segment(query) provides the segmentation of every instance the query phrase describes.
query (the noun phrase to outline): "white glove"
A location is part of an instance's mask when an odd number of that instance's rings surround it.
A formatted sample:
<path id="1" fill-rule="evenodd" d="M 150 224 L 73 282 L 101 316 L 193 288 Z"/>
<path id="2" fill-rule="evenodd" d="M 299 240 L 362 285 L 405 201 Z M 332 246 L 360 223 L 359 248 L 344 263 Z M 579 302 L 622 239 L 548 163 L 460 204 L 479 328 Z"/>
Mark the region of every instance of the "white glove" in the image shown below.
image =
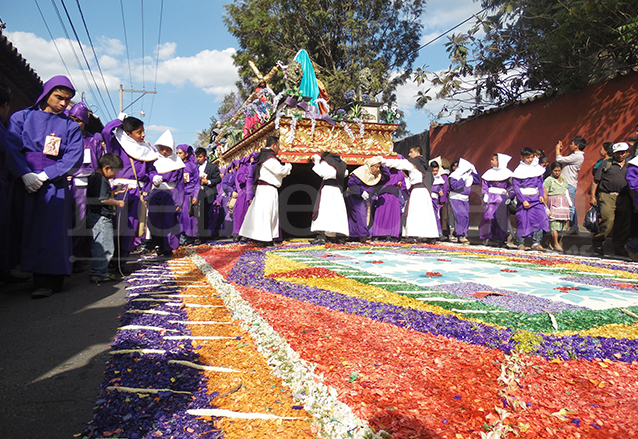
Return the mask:
<path id="1" fill-rule="evenodd" d="M 484 194 L 483 197 L 483 202 L 486 203 L 488 202 L 488 194 Z"/>
<path id="2" fill-rule="evenodd" d="M 38 173 L 37 176 L 40 181 L 44 183 L 45 182 L 49 179 L 47 175 L 43 170 L 42 172 Z"/>
<path id="3" fill-rule="evenodd" d="M 122 112 L 118 115 L 118 119 L 121 121 L 122 121 L 129 116 L 126 113 Z"/>
<path id="4" fill-rule="evenodd" d="M 320 162 L 321 156 L 317 154 L 316 154 L 315 153 L 312 157 L 313 160 L 316 164 L 319 160 Z"/>
<path id="5" fill-rule="evenodd" d="M 163 181 L 163 178 L 159 175 L 155 175 L 153 178 L 153 183 L 156 187 L 157 186 Z"/>
<path id="6" fill-rule="evenodd" d="M 368 200 L 369 198 L 369 193 L 364 191 L 365 192 L 362 192 L 361 196 L 364 200 Z"/>
<path id="7" fill-rule="evenodd" d="M 41 180 L 39 179 L 37 174 L 32 172 L 25 174 L 21 177 L 26 189 L 30 193 L 36 192 L 43 184 Z"/>

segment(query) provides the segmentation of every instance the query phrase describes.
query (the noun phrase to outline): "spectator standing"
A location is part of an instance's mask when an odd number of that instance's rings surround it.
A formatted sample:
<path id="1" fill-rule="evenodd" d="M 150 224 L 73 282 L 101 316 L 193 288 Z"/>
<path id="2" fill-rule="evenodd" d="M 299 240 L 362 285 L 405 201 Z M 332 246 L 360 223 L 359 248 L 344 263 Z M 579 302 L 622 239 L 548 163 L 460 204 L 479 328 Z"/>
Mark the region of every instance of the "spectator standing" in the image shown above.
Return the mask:
<path id="1" fill-rule="evenodd" d="M 564 148 L 560 140 L 556 146 L 556 161 L 563 166 L 562 175 L 567 182 L 569 194 L 572 202 L 570 209 L 570 228 L 568 233 L 573 234 L 578 233 L 578 220 L 575 202 L 575 196 L 577 188 L 579 171 L 584 161 L 584 150 L 587 144 L 586 140 L 582 137 L 578 136 L 573 138 L 568 148 L 569 154 L 565 156 L 561 155 Z"/>
<path id="2" fill-rule="evenodd" d="M 619 256 L 628 256 L 625 246 L 629 233 L 631 218 L 632 205 L 629 193 L 629 189 L 626 179 L 627 168 L 625 159 L 629 154 L 629 147 L 627 143 L 622 142 L 612 145 L 613 157 L 599 166 L 592 182 L 590 202 L 591 205 L 600 205 L 601 219 L 599 230 L 593 237 L 594 253 L 600 257 L 604 256 L 603 244 L 608 236 L 613 233 L 613 243 L 615 254 Z"/>

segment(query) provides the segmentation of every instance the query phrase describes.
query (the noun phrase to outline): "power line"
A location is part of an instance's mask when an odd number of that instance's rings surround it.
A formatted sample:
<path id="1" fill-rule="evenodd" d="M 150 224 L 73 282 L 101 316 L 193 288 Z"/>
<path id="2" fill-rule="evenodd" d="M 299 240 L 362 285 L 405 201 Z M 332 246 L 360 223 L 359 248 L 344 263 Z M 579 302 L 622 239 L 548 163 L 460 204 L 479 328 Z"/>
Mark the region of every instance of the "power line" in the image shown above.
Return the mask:
<path id="1" fill-rule="evenodd" d="M 61 3 L 65 11 L 66 16 L 69 21 L 71 28 L 76 38 L 81 53 L 83 57 L 88 70 L 97 91 L 104 106 L 106 112 L 108 113 L 108 108 L 100 90 L 87 58 L 80 41 L 79 36 L 74 26 L 67 8 L 64 2 L 64 0 L 60 0 Z"/>
<path id="2" fill-rule="evenodd" d="M 124 10 L 123 4 L 123 0 L 120 0 L 122 18 L 124 33 L 124 37 L 125 41 L 126 51 L 128 66 L 129 74 L 131 89 L 133 88 L 132 77 L 130 59 L 129 52 L 129 48 L 126 29 Z"/>
<path id="3" fill-rule="evenodd" d="M 142 50 L 142 54 L 143 70 L 142 68 L 143 84 L 142 88 L 144 91 L 145 87 L 145 64 L 144 43 L 144 11 L 143 0 L 141 0 L 141 30 Z"/>
<path id="4" fill-rule="evenodd" d="M 490 8 L 489 6 L 484 8 L 480 11 L 467 18 L 467 19 L 458 24 L 444 32 L 428 42 L 416 49 L 416 52 L 436 41 L 457 28 L 469 21 L 474 17 L 479 14 L 483 13 L 485 11 Z"/>
<path id="5" fill-rule="evenodd" d="M 79 0 L 76 1 L 85 30 L 96 61 L 97 66 L 99 70 L 106 92 L 108 98 L 110 102 L 114 113 L 117 115 L 117 113 L 108 89 L 103 72 L 102 71 L 91 37 L 80 5 Z"/>
<path id="6" fill-rule="evenodd" d="M 82 66 L 76 51 L 74 47 L 73 48 L 73 43 L 69 35 L 58 8 L 54 0 L 50 0 L 56 12 L 57 16 L 67 40 L 70 46 L 79 69 L 84 79 L 85 83 L 95 102 L 99 102 L 88 80 L 85 72 Z"/>
<path id="7" fill-rule="evenodd" d="M 47 30 L 59 56 L 70 79 L 72 83 L 75 83 L 69 70 L 62 56 L 55 40 L 40 7 L 37 0 L 35 0 L 36 5 Z"/>
<path id="8" fill-rule="evenodd" d="M 158 72 L 159 59 L 159 55 L 161 40 L 162 23 L 163 15 L 163 8 L 164 0 L 161 0 L 160 15 L 159 24 L 158 41 L 157 45 L 156 64 L 156 69 L 155 74 L 154 85 L 153 90 L 156 91 L 157 78 Z M 153 94 L 152 98 L 151 107 L 149 113 L 149 122 L 151 120 L 155 94 Z"/>

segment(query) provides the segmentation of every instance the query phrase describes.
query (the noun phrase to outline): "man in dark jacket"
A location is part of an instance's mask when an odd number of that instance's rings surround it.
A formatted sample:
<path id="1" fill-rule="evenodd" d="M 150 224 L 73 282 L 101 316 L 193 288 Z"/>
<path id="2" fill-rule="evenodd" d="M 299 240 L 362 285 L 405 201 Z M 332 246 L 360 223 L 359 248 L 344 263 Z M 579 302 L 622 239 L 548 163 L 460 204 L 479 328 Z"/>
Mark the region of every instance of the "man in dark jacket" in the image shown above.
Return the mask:
<path id="1" fill-rule="evenodd" d="M 215 235 L 216 231 L 211 223 L 212 219 L 211 211 L 211 207 L 217 195 L 217 186 L 221 181 L 219 169 L 217 165 L 209 161 L 206 150 L 200 147 L 196 149 L 195 153 L 197 162 L 199 164 L 200 184 L 200 189 L 198 199 L 198 207 L 199 215 L 198 222 L 199 232 L 198 234 L 201 239 L 208 239 Z"/>

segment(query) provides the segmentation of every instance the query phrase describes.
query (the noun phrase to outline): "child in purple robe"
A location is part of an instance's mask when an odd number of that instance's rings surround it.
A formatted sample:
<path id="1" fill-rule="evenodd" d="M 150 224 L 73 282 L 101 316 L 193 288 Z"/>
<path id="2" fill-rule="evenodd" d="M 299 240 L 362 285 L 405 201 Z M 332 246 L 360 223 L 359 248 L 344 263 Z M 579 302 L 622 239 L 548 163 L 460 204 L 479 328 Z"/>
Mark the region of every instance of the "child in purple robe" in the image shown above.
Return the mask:
<path id="1" fill-rule="evenodd" d="M 517 242 L 519 250 L 527 250 L 524 241 L 525 237 L 532 237 L 533 242 L 532 250 L 545 251 L 541 244 L 544 232 L 548 232 L 549 226 L 548 217 L 545 208 L 545 204 L 543 182 L 544 168 L 538 164 L 538 160 L 534 156 L 533 149 L 526 147 L 521 150 L 521 162 L 512 175 L 512 184 L 517 203 L 516 215 L 517 225 Z"/>
<path id="2" fill-rule="evenodd" d="M 492 168 L 485 172 L 482 177 L 482 187 L 483 213 L 479 229 L 479 237 L 483 241 L 484 245 L 488 245 L 490 240 L 500 247 L 505 247 L 508 235 L 509 212 L 506 202 L 509 198 L 511 190 L 511 180 L 512 172 L 506 167 L 511 159 L 511 156 L 499 153 L 492 156 L 491 162 Z"/>
<path id="3" fill-rule="evenodd" d="M 73 253 L 75 260 L 73 264 L 73 272 L 78 273 L 84 271 L 84 264 L 82 259 L 87 259 L 91 257 L 91 247 L 92 239 L 90 230 L 86 226 L 87 204 L 86 195 L 89 175 L 98 169 L 98 161 L 105 152 L 102 143 L 101 133 L 89 134 L 86 130 L 89 120 L 89 111 L 86 105 L 81 102 L 74 105 L 67 113 L 69 117 L 78 123 L 82 132 L 84 145 L 82 164 L 78 170 L 73 176 L 71 190 L 74 199 Z"/>
<path id="4" fill-rule="evenodd" d="M 454 214 L 454 236 L 457 237 L 458 242 L 464 244 L 469 244 L 467 237 L 469 226 L 470 203 L 469 198 L 471 191 L 471 185 L 480 183 L 480 177 L 473 164 L 462 158 L 461 158 L 456 169 L 450 175 L 448 180 L 450 188 L 448 199 L 452 210 Z"/>
<path id="5" fill-rule="evenodd" d="M 122 113 L 118 118 L 108 123 L 101 132 L 104 140 L 107 152 L 113 152 L 120 156 L 123 162 L 123 167 L 114 182 L 115 185 L 125 185 L 128 189 L 125 193 L 118 195 L 117 199 L 125 200 L 125 208 L 117 208 L 116 219 L 116 260 L 123 273 L 129 271 L 122 262 L 126 261 L 130 253 L 141 241 L 139 237 L 145 235 L 145 225 L 146 219 L 144 207 L 151 188 L 151 183 L 148 175 L 153 166 L 152 162 L 157 159 L 157 153 L 145 140 L 145 134 L 143 122 L 138 119 Z"/>
<path id="6" fill-rule="evenodd" d="M 149 177 L 153 184 L 153 188 L 148 200 L 148 213 L 149 227 L 152 242 L 157 248 L 158 257 L 171 257 L 174 250 L 179 247 L 179 241 L 180 227 L 177 216 L 183 205 L 184 199 L 184 172 L 185 166 L 181 159 L 177 156 L 173 137 L 170 130 L 166 130 L 154 144 L 159 154 L 158 159 L 153 163 L 154 169 L 150 171 Z"/>
<path id="7" fill-rule="evenodd" d="M 373 157 L 365 161 L 364 165 L 360 166 L 353 171 L 348 180 L 345 200 L 347 208 L 348 216 L 349 235 L 351 239 L 359 241 L 365 241 L 370 238 L 370 233 L 368 225 L 370 212 L 370 196 L 376 186 L 381 180 L 381 157 Z"/>
<path id="8" fill-rule="evenodd" d="M 432 203 L 436 217 L 439 233 L 439 237 L 443 236 L 441 217 L 441 211 L 444 204 L 447 203 L 449 188 L 447 170 L 443 169 L 440 162 L 439 163 L 440 158 L 430 161 L 433 177 L 433 182 L 431 190 Z"/>
<path id="9" fill-rule="evenodd" d="M 11 117 L 7 133 L 7 162 L 11 173 L 22 181 L 22 186 L 17 188 L 23 198 L 23 212 L 18 212 L 18 217 L 22 217 L 21 270 L 27 272 L 32 272 L 34 284 L 33 298 L 48 297 L 62 289 L 65 276 L 71 274 L 72 241 L 70 232 L 72 221 L 72 197 L 68 187 L 67 176 L 72 175 L 81 163 L 83 147 L 82 135 L 79 125 L 63 113 L 75 93 L 75 89 L 66 76 L 55 76 L 45 83 L 42 93 L 34 106 L 14 113 Z"/>
<path id="10" fill-rule="evenodd" d="M 403 172 L 397 169 L 382 167 L 381 172 L 382 176 L 381 181 L 382 185 L 377 194 L 372 198 L 376 197 L 374 204 L 374 218 L 371 230 L 371 234 L 373 238 L 390 240 L 397 240 L 401 237 L 402 213 L 402 208 L 400 190 L 405 187 L 405 176 Z"/>
<path id="11" fill-rule="evenodd" d="M 185 144 L 177 145 L 177 156 L 183 161 L 185 166 L 183 175 L 184 185 L 184 193 L 183 202 L 179 211 L 178 217 L 181 228 L 180 244 L 193 243 L 198 233 L 198 222 L 197 215 L 191 215 L 192 211 L 191 206 L 198 206 L 198 199 L 200 187 L 199 169 L 193 148 L 189 145 Z"/>

